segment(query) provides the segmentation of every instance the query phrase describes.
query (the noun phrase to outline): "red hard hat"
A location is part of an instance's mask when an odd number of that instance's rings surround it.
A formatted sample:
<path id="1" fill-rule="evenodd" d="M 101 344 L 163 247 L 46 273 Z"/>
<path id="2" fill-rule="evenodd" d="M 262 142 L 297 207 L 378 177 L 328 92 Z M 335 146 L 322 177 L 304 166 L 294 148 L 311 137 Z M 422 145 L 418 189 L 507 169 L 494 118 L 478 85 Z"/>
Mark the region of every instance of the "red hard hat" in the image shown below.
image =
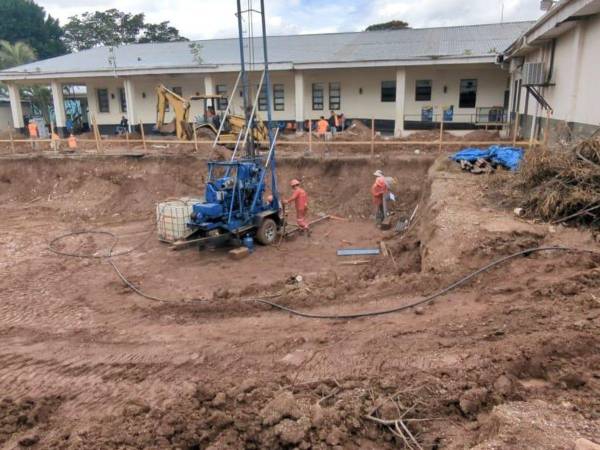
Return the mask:
<path id="1" fill-rule="evenodd" d="M 300 185 L 300 181 L 296 179 L 292 179 L 290 183 L 291 186 L 293 187 L 299 185 Z"/>

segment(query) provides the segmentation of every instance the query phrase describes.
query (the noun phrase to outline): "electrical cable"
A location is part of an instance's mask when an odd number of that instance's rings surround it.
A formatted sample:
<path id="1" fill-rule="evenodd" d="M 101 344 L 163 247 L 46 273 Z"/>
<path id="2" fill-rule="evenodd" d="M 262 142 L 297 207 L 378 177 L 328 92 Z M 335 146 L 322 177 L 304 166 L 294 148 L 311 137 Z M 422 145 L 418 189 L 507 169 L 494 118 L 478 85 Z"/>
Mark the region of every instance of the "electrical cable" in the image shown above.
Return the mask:
<path id="1" fill-rule="evenodd" d="M 545 251 L 562 251 L 569 252 L 590 253 L 595 254 L 595 251 L 556 246 L 549 246 L 545 247 L 536 247 L 517 252 L 507 256 L 497 259 L 477 270 L 465 276 L 457 281 L 433 294 L 413 303 L 390 309 L 360 313 L 346 314 L 313 314 L 295 310 L 285 306 L 262 299 L 255 299 L 256 302 L 278 309 L 303 318 L 341 320 L 380 316 L 400 312 L 428 303 L 462 285 L 481 273 L 506 262 L 519 256 Z"/>

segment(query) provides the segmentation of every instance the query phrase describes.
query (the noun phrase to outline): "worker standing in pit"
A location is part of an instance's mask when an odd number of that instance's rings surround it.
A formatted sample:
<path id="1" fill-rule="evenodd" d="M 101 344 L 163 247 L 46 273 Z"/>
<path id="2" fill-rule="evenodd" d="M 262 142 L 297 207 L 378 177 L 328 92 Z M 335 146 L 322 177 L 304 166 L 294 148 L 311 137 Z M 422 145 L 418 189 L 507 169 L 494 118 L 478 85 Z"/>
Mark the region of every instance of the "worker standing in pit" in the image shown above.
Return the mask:
<path id="1" fill-rule="evenodd" d="M 302 231 L 306 231 L 309 235 L 309 228 L 308 224 L 306 220 L 306 215 L 308 207 L 308 197 L 306 192 L 300 186 L 300 181 L 294 178 L 290 183 L 293 190 L 292 196 L 288 199 L 284 200 L 284 204 L 288 204 L 294 201 L 296 211 L 297 223 L 298 226 Z"/>
<path id="2" fill-rule="evenodd" d="M 388 194 L 388 188 L 384 174 L 381 170 L 377 170 L 374 174 L 376 178 L 374 183 L 371 188 L 371 192 L 374 204 L 376 208 L 376 226 L 379 228 L 385 218 L 384 197 Z"/>

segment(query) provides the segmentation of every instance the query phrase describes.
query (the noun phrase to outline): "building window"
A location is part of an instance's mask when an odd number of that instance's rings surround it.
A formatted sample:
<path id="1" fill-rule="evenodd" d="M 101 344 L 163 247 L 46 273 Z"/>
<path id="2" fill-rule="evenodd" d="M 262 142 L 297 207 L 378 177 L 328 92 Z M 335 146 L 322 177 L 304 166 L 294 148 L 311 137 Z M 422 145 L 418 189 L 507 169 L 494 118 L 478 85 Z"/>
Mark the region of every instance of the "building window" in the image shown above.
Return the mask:
<path id="1" fill-rule="evenodd" d="M 127 111 L 127 104 L 126 100 L 125 89 L 123 88 L 119 88 L 119 94 L 120 108 L 122 113 L 126 113 Z"/>
<path id="2" fill-rule="evenodd" d="M 108 113 L 110 112 L 109 103 L 109 98 L 108 89 L 97 89 L 98 107 L 98 111 L 101 113 Z"/>
<path id="3" fill-rule="evenodd" d="M 339 82 L 333 82 L 329 84 L 329 110 L 340 110 L 341 106 L 341 86 Z"/>
<path id="4" fill-rule="evenodd" d="M 258 110 L 261 111 L 266 111 L 268 108 L 267 93 L 265 84 L 263 84 L 261 88 L 260 93 L 258 99 Z M 259 87 L 257 84 L 257 91 Z"/>
<path id="5" fill-rule="evenodd" d="M 217 101 L 217 109 L 223 111 L 227 109 L 228 102 L 227 97 L 227 86 L 223 84 L 217 84 L 216 87 L 216 94 L 221 96 L 224 98 L 219 98 Z"/>
<path id="6" fill-rule="evenodd" d="M 432 80 L 417 80 L 416 82 L 415 97 L 415 101 L 431 101 L 432 85 Z"/>
<path id="7" fill-rule="evenodd" d="M 477 90 L 477 79 L 464 79 L 460 81 L 460 89 L 459 108 L 475 108 L 476 104 Z"/>
<path id="8" fill-rule="evenodd" d="M 396 81 L 381 81 L 381 102 L 396 102 Z"/>
<path id="9" fill-rule="evenodd" d="M 312 110 L 324 110 L 324 89 L 322 83 L 313 83 L 312 86 Z"/>
<path id="10" fill-rule="evenodd" d="M 284 84 L 273 84 L 273 93 L 274 111 L 285 111 L 285 105 Z"/>

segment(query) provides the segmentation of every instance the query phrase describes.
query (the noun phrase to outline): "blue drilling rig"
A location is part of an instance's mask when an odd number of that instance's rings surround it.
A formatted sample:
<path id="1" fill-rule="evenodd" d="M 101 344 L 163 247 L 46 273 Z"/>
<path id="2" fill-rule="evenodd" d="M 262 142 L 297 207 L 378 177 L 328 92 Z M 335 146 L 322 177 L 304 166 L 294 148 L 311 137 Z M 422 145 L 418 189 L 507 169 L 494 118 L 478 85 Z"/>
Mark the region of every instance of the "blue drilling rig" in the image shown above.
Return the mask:
<path id="1" fill-rule="evenodd" d="M 204 202 L 194 204 L 187 226 L 194 230 L 192 238 L 200 244 L 225 242 L 233 238 L 250 242 L 254 239 L 265 246 L 274 243 L 284 221 L 279 193 L 277 187 L 275 152 L 278 130 L 274 131 L 272 124 L 272 92 L 269 73 L 264 4 L 264 0 L 260 0 L 260 11 L 249 5 L 249 10 L 242 11 L 241 0 L 237 0 L 237 16 L 241 69 L 237 84 L 241 79 L 246 126 L 239 134 L 235 148 L 229 161 L 208 161 L 208 180 L 206 184 Z M 254 51 L 255 38 L 252 34 L 252 14 L 260 14 L 262 35 L 263 57 L 263 70 L 255 98 L 251 100 L 246 63 L 242 16 L 246 12 L 248 16 L 248 35 L 247 42 L 252 59 Z M 267 103 L 267 128 L 269 132 L 269 149 L 265 156 L 260 154 L 259 143 L 255 142 L 252 128 L 256 126 L 257 121 L 256 112 L 259 94 L 264 87 Z M 237 90 L 235 86 L 229 104 Z M 214 143 L 220 138 L 218 134 Z M 251 66 L 256 63 L 251 60 Z"/>

